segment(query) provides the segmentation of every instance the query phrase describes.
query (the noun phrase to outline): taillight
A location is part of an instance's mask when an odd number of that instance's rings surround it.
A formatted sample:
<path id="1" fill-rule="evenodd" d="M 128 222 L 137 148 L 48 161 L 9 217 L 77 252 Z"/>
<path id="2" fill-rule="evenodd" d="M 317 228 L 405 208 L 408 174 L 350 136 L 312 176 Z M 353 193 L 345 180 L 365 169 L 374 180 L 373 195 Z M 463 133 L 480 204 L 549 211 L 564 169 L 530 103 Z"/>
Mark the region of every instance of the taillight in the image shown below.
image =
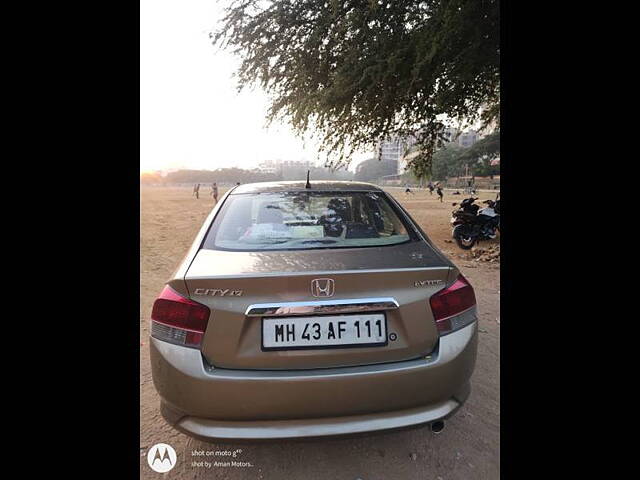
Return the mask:
<path id="1" fill-rule="evenodd" d="M 454 283 L 447 288 L 434 294 L 430 299 L 431 309 L 441 336 L 450 333 L 470 324 L 476 319 L 476 312 L 473 308 L 476 304 L 475 294 L 473 289 L 465 277 L 460 274 Z"/>
<path id="2" fill-rule="evenodd" d="M 179 345 L 197 348 L 201 346 L 202 340 L 208 321 L 210 313 L 209 308 L 180 295 L 167 285 L 154 303 L 151 318 L 151 336 L 158 339 Z"/>

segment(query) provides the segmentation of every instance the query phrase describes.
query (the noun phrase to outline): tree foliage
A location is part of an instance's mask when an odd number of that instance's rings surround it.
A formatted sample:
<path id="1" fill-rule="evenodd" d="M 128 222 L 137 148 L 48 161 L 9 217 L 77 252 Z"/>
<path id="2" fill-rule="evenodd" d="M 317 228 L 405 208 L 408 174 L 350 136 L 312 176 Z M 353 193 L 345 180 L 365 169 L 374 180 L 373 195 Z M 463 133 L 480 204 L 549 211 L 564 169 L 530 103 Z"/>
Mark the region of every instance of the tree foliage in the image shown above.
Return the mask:
<path id="1" fill-rule="evenodd" d="M 237 76 L 239 89 L 259 84 L 270 96 L 271 103 L 267 116 L 269 122 L 277 119 L 289 122 L 299 135 L 309 133 L 320 141 L 319 155 L 329 167 L 338 168 L 348 165 L 354 152 L 372 149 L 378 140 L 392 137 L 413 135 L 418 139 L 421 154 L 410 162 L 410 167 L 420 178 L 430 174 L 432 156 L 442 144 L 442 132 L 446 122 L 455 121 L 467 125 L 482 119 L 485 123 L 499 120 L 499 0 L 438 0 L 420 1 L 346 0 L 236 0 L 228 2 L 225 15 L 218 30 L 212 36 L 214 44 L 232 51 L 242 59 Z"/>
<path id="2" fill-rule="evenodd" d="M 500 155 L 500 135 L 499 131 L 496 131 L 478 141 L 464 151 L 461 155 L 460 159 L 465 162 L 471 163 L 478 160 L 486 160 L 490 161 Z"/>
<path id="3" fill-rule="evenodd" d="M 449 177 L 462 175 L 464 170 L 461 166 L 459 159 L 465 149 L 455 143 L 449 143 L 443 148 L 439 150 L 434 154 L 433 159 L 432 178 L 435 180 L 444 180 Z"/>
<path id="4" fill-rule="evenodd" d="M 163 180 L 160 174 L 156 173 L 146 172 L 144 172 L 140 174 L 140 183 L 143 184 L 160 184 L 164 181 Z"/>
<path id="5" fill-rule="evenodd" d="M 397 162 L 391 161 L 379 160 L 375 158 L 371 158 L 362 162 L 357 165 L 354 177 L 354 180 L 361 181 L 374 181 L 384 176 L 397 174 Z"/>
<path id="6" fill-rule="evenodd" d="M 454 143 L 450 143 L 443 148 L 435 153 L 433 159 L 433 178 L 437 180 L 443 180 L 448 177 L 465 175 L 466 170 L 470 175 L 483 176 L 496 175 L 500 173 L 500 165 L 491 165 L 491 161 L 500 155 L 500 132 L 497 131 L 480 140 L 470 147 L 464 148 Z"/>
<path id="7" fill-rule="evenodd" d="M 279 176 L 274 174 L 258 172 L 237 168 L 225 168 L 214 170 L 196 170 L 182 169 L 168 173 L 164 179 L 165 183 L 169 184 L 182 183 L 212 183 L 214 182 L 228 184 L 235 184 L 236 182 L 245 183 L 280 180 Z"/>
<path id="8" fill-rule="evenodd" d="M 307 170 L 309 170 L 311 180 L 353 180 L 353 173 L 346 171 L 332 171 L 328 169 L 313 166 L 309 168 L 297 165 L 287 165 L 272 173 L 236 168 L 224 168 L 213 170 L 195 170 L 183 169 L 169 172 L 165 177 L 161 177 L 157 174 L 141 173 L 140 178 L 140 184 L 173 184 L 196 183 L 211 183 L 216 182 L 222 184 L 248 183 L 287 180 L 297 180 L 301 181 L 306 179 Z"/>
<path id="9" fill-rule="evenodd" d="M 314 166 L 309 168 L 301 166 L 283 166 L 278 174 L 281 180 L 305 180 L 306 178 L 307 170 L 309 170 L 311 181 L 316 180 L 348 181 L 353 179 L 353 173 L 351 172 L 342 170 L 338 171 L 333 171 L 327 168 L 317 167 Z"/>

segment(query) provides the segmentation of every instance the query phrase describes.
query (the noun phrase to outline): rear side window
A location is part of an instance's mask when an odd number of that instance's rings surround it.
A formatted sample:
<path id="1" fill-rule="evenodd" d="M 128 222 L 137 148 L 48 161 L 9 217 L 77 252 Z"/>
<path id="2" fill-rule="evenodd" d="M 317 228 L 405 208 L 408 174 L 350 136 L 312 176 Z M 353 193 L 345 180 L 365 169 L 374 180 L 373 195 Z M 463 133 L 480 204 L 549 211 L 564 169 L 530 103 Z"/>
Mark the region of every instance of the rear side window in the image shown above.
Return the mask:
<path id="1" fill-rule="evenodd" d="M 383 195 L 373 192 L 278 192 L 270 193 L 229 195 L 205 239 L 204 248 L 211 249 L 246 251 L 322 248 L 337 248 L 394 245 L 412 240 L 409 230 Z"/>

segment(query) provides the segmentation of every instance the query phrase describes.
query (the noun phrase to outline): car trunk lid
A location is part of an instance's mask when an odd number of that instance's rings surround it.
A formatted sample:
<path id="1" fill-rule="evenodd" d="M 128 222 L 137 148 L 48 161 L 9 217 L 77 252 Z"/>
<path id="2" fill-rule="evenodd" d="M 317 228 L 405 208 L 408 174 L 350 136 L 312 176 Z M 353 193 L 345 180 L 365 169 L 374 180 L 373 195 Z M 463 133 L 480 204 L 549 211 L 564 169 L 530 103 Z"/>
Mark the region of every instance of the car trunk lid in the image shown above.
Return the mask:
<path id="1" fill-rule="evenodd" d="M 197 253 L 186 274 L 185 281 L 190 298 L 209 307 L 211 314 L 202 344 L 202 352 L 206 360 L 215 367 L 242 369 L 303 369 L 337 367 L 400 361 L 427 355 L 434 349 L 439 338 L 428 301 L 431 295 L 445 287 L 450 278 L 452 265 L 439 253 L 423 242 L 409 242 L 401 245 L 379 247 L 255 252 L 234 252 L 202 249 Z M 262 318 L 327 315 L 354 315 L 362 312 L 385 315 L 387 344 L 382 346 L 351 346 L 347 348 L 326 347 L 309 349 L 264 350 L 262 339 Z M 313 280 L 330 279 L 333 284 L 333 292 L 316 291 Z M 320 291 L 326 286 L 323 280 Z"/>

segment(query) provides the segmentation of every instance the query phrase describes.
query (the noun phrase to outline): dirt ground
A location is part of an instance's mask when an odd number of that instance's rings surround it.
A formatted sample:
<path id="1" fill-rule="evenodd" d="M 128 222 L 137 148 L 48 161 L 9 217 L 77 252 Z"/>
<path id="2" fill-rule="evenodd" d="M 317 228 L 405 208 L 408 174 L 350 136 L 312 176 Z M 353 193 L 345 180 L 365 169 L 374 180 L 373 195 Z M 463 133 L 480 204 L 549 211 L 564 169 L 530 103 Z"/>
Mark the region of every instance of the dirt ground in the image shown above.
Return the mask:
<path id="1" fill-rule="evenodd" d="M 419 190 L 413 195 L 404 193 L 403 189 L 389 188 L 440 249 L 459 267 L 475 288 L 480 316 L 478 356 L 469 400 L 447 423 L 445 430 L 439 435 L 434 435 L 427 428 L 348 439 L 324 441 L 288 442 L 265 444 L 220 445 L 200 442 L 175 431 L 165 423 L 159 412 L 159 399 L 152 382 L 148 347 L 149 319 L 153 301 L 186 252 L 214 203 L 204 186 L 199 201 L 191 195 L 191 188 L 141 187 L 141 223 L 140 348 L 140 476 L 145 479 L 157 478 L 162 475 L 174 479 L 231 479 L 344 480 L 412 479 L 445 480 L 498 479 L 500 472 L 500 323 L 500 282 L 499 261 L 482 261 L 459 249 L 451 240 L 450 218 L 452 203 L 464 197 L 445 192 L 444 202 L 440 203 L 436 195 Z M 167 443 L 174 447 L 178 457 L 176 466 L 167 474 L 159 474 L 150 469 L 146 460 L 147 450 L 156 443 Z M 193 460 L 215 460 L 207 457 L 192 457 L 192 451 L 216 451 L 220 454 L 236 452 L 235 462 L 245 462 L 242 467 L 191 466 Z M 497 247 L 497 241 L 481 243 L 481 248 Z M 480 193 L 481 199 L 495 198 L 495 193 Z M 232 459 L 217 456 L 220 463 Z"/>

